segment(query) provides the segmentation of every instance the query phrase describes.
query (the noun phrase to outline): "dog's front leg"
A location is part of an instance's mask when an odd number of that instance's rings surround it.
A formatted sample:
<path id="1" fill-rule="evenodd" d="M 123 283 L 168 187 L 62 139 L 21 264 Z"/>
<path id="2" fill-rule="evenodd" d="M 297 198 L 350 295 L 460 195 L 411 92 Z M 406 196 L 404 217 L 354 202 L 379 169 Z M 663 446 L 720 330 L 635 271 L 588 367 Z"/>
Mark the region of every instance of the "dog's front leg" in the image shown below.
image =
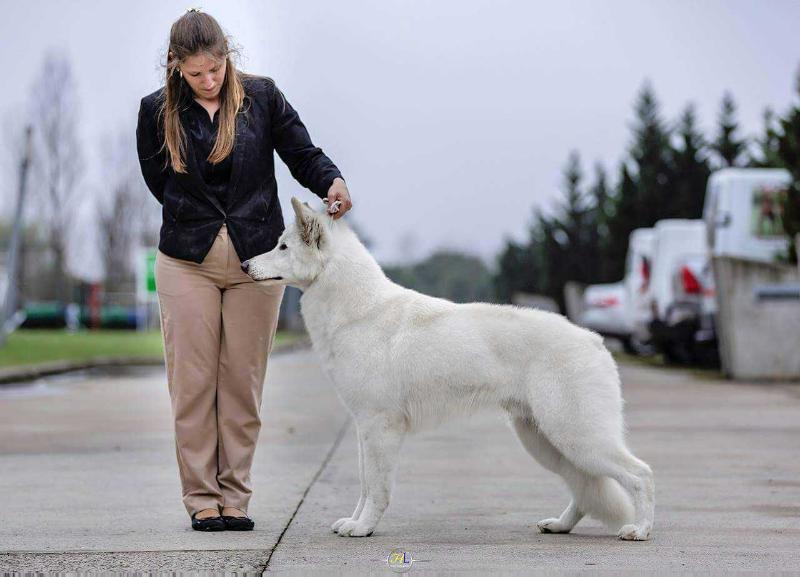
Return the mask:
<path id="1" fill-rule="evenodd" d="M 367 490 L 364 468 L 364 452 L 360 429 L 356 425 L 356 429 L 358 440 L 358 456 L 359 468 L 360 490 L 360 497 L 354 512 L 351 517 L 345 517 L 334 522 L 331 528 L 335 533 L 346 521 L 357 521 L 363 509 L 366 498 Z"/>
<path id="2" fill-rule="evenodd" d="M 357 519 L 346 520 L 338 528 L 338 535 L 343 536 L 367 536 L 371 535 L 389 504 L 395 465 L 406 431 L 405 421 L 401 418 L 383 414 L 372 417 L 358 424 L 361 441 L 364 475 L 366 483 L 363 506 Z"/>

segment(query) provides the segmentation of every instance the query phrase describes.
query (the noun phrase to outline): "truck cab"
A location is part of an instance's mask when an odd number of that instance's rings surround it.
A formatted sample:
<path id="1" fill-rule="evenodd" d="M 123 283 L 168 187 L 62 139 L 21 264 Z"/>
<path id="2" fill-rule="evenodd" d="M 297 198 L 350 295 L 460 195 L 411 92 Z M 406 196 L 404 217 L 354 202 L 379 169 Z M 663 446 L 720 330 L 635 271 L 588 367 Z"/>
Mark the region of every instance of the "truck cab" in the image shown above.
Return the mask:
<path id="1" fill-rule="evenodd" d="M 762 262 L 773 262 L 787 247 L 787 237 L 784 232 L 781 216 L 782 197 L 791 183 L 791 174 L 784 169 L 738 168 L 725 168 L 714 173 L 709 177 L 703 215 L 707 230 L 707 241 L 712 256 L 727 256 Z"/>

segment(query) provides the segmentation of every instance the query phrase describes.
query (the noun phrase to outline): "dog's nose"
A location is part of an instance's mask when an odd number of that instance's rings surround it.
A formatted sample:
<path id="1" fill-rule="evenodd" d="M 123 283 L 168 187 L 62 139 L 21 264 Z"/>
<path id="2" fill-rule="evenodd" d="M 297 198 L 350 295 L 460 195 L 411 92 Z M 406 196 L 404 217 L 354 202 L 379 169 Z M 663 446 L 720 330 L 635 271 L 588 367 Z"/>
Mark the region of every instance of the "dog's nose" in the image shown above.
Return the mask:
<path id="1" fill-rule="evenodd" d="M 248 273 L 249 265 L 249 261 L 245 261 L 241 263 L 241 269 L 242 269 L 244 273 Z"/>

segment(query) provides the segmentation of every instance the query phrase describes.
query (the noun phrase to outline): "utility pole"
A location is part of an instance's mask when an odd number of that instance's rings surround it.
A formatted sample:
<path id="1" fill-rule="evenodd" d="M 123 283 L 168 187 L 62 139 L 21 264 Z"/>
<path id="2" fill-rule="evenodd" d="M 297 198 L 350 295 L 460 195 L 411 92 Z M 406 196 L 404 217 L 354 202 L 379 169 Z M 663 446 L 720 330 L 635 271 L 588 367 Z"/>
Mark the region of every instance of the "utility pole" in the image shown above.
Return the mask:
<path id="1" fill-rule="evenodd" d="M 20 164 L 17 202 L 8 255 L 8 279 L 3 302 L 0 330 L 0 346 L 4 345 L 8 335 L 24 321 L 24 312 L 17 310 L 18 302 L 18 264 L 23 228 L 22 218 L 27 182 L 27 175 L 31 159 L 31 148 L 32 128 L 29 124 L 25 131 L 25 137 L 24 152 Z"/>

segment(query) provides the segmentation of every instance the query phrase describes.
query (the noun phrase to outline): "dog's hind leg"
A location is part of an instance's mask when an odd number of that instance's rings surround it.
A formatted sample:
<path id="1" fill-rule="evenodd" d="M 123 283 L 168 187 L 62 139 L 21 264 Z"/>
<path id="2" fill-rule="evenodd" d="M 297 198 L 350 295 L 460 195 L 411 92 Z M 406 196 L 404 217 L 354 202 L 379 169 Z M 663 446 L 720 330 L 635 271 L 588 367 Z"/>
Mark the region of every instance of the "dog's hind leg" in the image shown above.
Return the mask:
<path id="1" fill-rule="evenodd" d="M 633 501 L 635 512 L 634 523 L 627 523 L 619 529 L 618 536 L 624 540 L 648 540 L 653 527 L 655 498 L 654 493 L 654 480 L 651 468 L 643 461 L 634 456 L 626 447 L 622 446 L 606 454 L 599 453 L 591 456 L 583 466 L 613 479 L 627 491 Z"/>
<path id="2" fill-rule="evenodd" d="M 573 495 L 573 499 L 560 517 L 541 520 L 537 525 L 542 533 L 568 533 L 586 514 L 601 520 L 607 525 L 615 529 L 628 524 L 634 519 L 634 506 L 629 496 L 620 484 L 608 476 L 592 474 L 579 467 L 551 442 L 545 434 L 538 429 L 530 417 L 518 417 L 512 416 L 510 421 L 523 445 L 544 467 L 560 475 L 564 480 Z"/>
<path id="3" fill-rule="evenodd" d="M 367 488 L 364 469 L 364 450 L 360 432 L 356 425 L 356 431 L 358 439 L 358 456 L 359 468 L 360 490 L 360 497 L 357 505 L 351 517 L 345 517 L 340 519 L 333 523 L 331 527 L 334 532 L 338 532 L 339 527 L 348 521 L 357 521 L 363 509 L 366 498 Z"/>
<path id="4" fill-rule="evenodd" d="M 609 525 L 623 525 L 618 534 L 623 540 L 645 540 L 649 538 L 653 526 L 654 510 L 654 484 L 653 473 L 648 465 L 630 453 L 625 444 L 622 434 L 621 415 L 594 415 L 590 418 L 580 414 L 559 414 L 552 411 L 541 411 L 541 418 L 537 417 L 541 432 L 558 450 L 588 481 L 578 501 L 580 507 L 590 514 L 603 520 Z"/>
<path id="5" fill-rule="evenodd" d="M 358 427 L 362 445 L 363 464 L 366 489 L 363 506 L 357 519 L 346 520 L 339 526 L 337 531 L 340 536 L 367 536 L 371 535 L 389 504 L 396 461 L 406 433 L 405 420 L 399 416 L 379 414 L 359 422 Z"/>
<path id="6" fill-rule="evenodd" d="M 574 484 L 579 480 L 580 474 L 547 439 L 546 437 L 537 431 L 535 423 L 527 417 L 509 415 L 509 422 L 523 446 L 542 466 L 551 471 L 562 476 L 573 495 L 572 499 L 567 507 L 558 518 L 543 519 L 536 524 L 542 533 L 569 533 L 585 514 L 578 507 Z"/>

